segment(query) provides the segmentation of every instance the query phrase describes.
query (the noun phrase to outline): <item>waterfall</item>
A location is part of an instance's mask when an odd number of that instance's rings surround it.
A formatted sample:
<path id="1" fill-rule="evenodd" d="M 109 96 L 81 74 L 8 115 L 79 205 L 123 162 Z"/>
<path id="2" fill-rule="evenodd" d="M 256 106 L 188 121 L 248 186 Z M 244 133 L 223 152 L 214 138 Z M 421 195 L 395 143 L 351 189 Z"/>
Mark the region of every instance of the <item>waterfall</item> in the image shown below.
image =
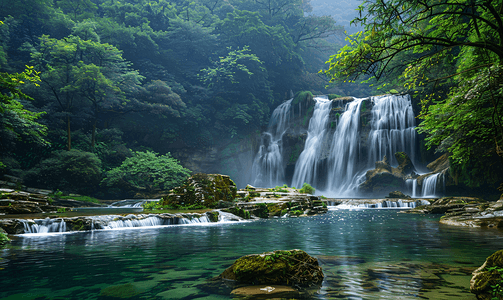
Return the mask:
<path id="1" fill-rule="evenodd" d="M 397 152 L 406 152 L 414 164 L 416 161 L 416 153 L 417 133 L 415 129 L 415 120 L 411 100 L 409 95 L 387 95 L 385 96 L 372 97 L 373 105 L 371 113 L 372 114 L 371 123 L 371 131 L 369 135 L 368 167 L 373 168 L 376 161 L 382 160 L 385 155 L 390 159 L 390 165 L 395 166 L 398 164 L 394 155 Z"/>
<path id="2" fill-rule="evenodd" d="M 261 144 L 252 166 L 252 176 L 253 180 L 252 184 L 258 186 L 274 186 L 284 184 L 284 165 L 282 155 L 282 140 L 284 132 L 289 128 L 292 111 L 291 106 L 292 98 L 279 106 L 274 110 L 269 123 L 268 131 L 263 133 L 261 139 Z"/>
<path id="3" fill-rule="evenodd" d="M 347 104 L 344 112 L 339 118 L 337 122 L 337 127 L 333 135 L 332 142 L 328 159 L 328 181 L 327 186 L 329 192 L 340 195 L 357 188 L 357 179 L 356 181 L 359 147 L 359 129 L 361 104 L 364 99 L 356 99 Z"/>
<path id="4" fill-rule="evenodd" d="M 280 105 L 273 113 L 268 130 L 262 134 L 262 142 L 254 161 L 252 171 L 253 185 L 264 187 L 271 187 L 285 183 L 286 179 L 292 176 L 291 186 L 302 187 L 304 182 L 309 183 L 326 196 L 337 197 L 358 197 L 358 186 L 366 179 L 366 172 L 375 167 L 375 162 L 382 160 L 386 154 L 392 166 L 396 167 L 398 163 L 394 155 L 397 152 L 406 152 L 415 168 L 418 164 L 417 156 L 418 139 L 410 95 L 386 95 L 360 99 L 341 99 L 331 101 L 321 96 L 315 97 L 315 107 L 307 129 L 307 136 L 301 153 L 294 165 L 284 160 L 282 140 L 284 133 L 291 128 L 292 114 L 291 100 Z M 414 182 L 408 182 L 409 186 L 414 190 L 416 186 Z"/>
<path id="5" fill-rule="evenodd" d="M 327 97 L 315 97 L 314 99 L 316 102 L 313 114 L 309 122 L 308 133 L 304 148 L 297 161 L 295 167 L 295 171 L 293 176 L 292 185 L 301 188 L 304 183 L 314 184 L 317 180 L 317 168 L 318 166 L 322 143 L 323 142 L 327 127 L 331 105 L 331 101 L 329 101 Z"/>

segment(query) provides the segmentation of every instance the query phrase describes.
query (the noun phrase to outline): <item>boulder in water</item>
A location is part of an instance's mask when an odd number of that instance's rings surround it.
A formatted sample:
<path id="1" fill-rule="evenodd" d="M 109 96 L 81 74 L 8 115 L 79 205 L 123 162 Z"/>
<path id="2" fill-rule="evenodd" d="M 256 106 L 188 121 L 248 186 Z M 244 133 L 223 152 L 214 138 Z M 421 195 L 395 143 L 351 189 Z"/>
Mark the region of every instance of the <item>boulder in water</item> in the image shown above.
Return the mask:
<path id="1" fill-rule="evenodd" d="M 404 152 L 397 152 L 395 153 L 395 157 L 400 165 L 397 168 L 397 173 L 403 177 L 407 176 L 416 171 L 416 170 L 409 156 Z"/>
<path id="2" fill-rule="evenodd" d="M 324 275 L 321 268 L 318 264 L 318 260 L 301 250 L 295 249 L 293 250 L 279 250 L 272 252 L 244 256 L 235 261 L 234 264 L 224 271 L 218 278 L 223 279 L 232 280 L 239 283 L 284 285 L 299 286 L 309 286 L 319 284 L 323 281 Z"/>
<path id="3" fill-rule="evenodd" d="M 470 291 L 476 295 L 478 299 L 483 300 L 498 299 L 502 299 L 503 291 L 503 250 L 499 250 L 488 257 L 482 266 L 473 272 L 473 276 L 470 282 Z"/>

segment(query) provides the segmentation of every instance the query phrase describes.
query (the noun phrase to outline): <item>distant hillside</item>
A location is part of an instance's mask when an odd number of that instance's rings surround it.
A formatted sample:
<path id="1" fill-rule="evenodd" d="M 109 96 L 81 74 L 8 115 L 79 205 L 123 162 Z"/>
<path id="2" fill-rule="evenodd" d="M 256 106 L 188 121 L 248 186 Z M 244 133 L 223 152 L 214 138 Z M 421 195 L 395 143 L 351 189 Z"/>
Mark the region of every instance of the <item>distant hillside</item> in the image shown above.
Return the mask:
<path id="1" fill-rule="evenodd" d="M 362 0 L 311 0 L 310 2 L 313 9 L 311 13 L 318 16 L 329 15 L 333 16 L 336 21 L 338 25 L 342 25 L 347 31 L 349 35 L 359 30 L 358 28 L 353 25 L 351 27 L 349 22 L 359 15 L 356 8 L 361 4 Z"/>

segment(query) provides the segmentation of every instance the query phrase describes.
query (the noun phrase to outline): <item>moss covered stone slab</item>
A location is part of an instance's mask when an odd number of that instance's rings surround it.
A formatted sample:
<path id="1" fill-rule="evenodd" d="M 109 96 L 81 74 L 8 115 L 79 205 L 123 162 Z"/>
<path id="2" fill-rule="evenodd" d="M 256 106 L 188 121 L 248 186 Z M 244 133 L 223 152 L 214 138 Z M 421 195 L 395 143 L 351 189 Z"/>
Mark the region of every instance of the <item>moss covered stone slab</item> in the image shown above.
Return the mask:
<path id="1" fill-rule="evenodd" d="M 233 265 L 224 271 L 218 278 L 232 280 L 240 283 L 259 284 L 269 284 L 299 286 L 310 286 L 322 283 L 324 276 L 321 268 L 318 264 L 318 260 L 301 250 L 296 249 L 292 250 L 279 250 L 272 252 L 244 256 L 235 261 Z"/>

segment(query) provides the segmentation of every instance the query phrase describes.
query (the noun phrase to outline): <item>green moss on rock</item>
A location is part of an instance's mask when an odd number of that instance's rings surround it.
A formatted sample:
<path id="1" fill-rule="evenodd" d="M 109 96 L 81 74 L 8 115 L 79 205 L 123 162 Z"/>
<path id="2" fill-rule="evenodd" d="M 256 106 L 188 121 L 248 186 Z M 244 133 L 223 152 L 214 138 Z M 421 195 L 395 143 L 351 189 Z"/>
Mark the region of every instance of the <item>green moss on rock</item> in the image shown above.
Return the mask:
<path id="1" fill-rule="evenodd" d="M 503 299 L 503 250 L 499 250 L 488 257 L 483 265 L 473 272 L 473 276 L 470 282 L 470 289 L 472 293 L 476 294 L 477 298 L 481 300 L 498 299 Z"/>
<path id="2" fill-rule="evenodd" d="M 266 253 L 249 255 L 242 257 L 235 261 L 233 265 L 224 271 L 219 277 L 225 279 L 234 280 L 241 283 L 260 284 L 274 284 L 289 285 L 308 286 L 322 283 L 324 276 L 321 268 L 318 264 L 318 260 L 301 250 L 296 249 L 294 250 L 280 250 Z"/>
<path id="3" fill-rule="evenodd" d="M 237 196 L 237 188 L 234 182 L 230 178 L 229 176 L 217 174 L 209 174 L 199 173 L 190 177 L 184 182 L 182 186 L 175 188 L 166 196 L 162 198 L 161 205 L 176 207 L 184 207 L 197 205 L 212 208 L 217 206 L 220 201 L 224 201 L 229 202 L 234 200 Z"/>

